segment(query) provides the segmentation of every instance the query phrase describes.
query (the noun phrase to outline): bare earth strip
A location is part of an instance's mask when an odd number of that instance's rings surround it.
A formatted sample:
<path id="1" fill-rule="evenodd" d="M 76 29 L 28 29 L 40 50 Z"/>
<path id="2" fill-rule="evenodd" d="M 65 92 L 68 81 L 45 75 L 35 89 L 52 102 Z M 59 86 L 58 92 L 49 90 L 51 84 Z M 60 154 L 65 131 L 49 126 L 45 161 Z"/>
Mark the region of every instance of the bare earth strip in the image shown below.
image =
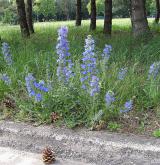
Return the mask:
<path id="1" fill-rule="evenodd" d="M 52 126 L 44 126 L 36 127 L 29 125 L 21 123 L 7 122 L 0 122 L 0 147 L 11 147 L 19 150 L 32 152 L 41 153 L 44 147 L 49 145 L 53 148 L 59 158 L 73 160 L 77 161 L 74 165 L 78 165 L 78 162 L 82 162 L 99 165 L 156 165 L 160 165 L 160 139 L 152 138 L 141 137 L 133 135 L 124 135 L 113 133 L 113 134 L 105 131 L 95 132 L 83 129 L 81 130 L 71 130 L 63 128 L 55 128 Z"/>

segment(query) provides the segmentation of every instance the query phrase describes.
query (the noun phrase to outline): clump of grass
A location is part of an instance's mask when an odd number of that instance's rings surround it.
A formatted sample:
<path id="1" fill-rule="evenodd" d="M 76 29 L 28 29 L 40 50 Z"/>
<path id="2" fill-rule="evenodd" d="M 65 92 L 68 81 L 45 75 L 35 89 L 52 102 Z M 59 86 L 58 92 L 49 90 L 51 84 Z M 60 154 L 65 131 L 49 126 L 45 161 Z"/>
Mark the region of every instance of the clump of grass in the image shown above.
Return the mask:
<path id="1" fill-rule="evenodd" d="M 153 134 L 154 137 L 160 138 L 160 129 L 158 129 L 154 131 Z"/>
<path id="2" fill-rule="evenodd" d="M 108 126 L 107 128 L 111 131 L 118 131 L 121 127 L 121 125 L 115 122 L 110 122 L 109 121 Z"/>

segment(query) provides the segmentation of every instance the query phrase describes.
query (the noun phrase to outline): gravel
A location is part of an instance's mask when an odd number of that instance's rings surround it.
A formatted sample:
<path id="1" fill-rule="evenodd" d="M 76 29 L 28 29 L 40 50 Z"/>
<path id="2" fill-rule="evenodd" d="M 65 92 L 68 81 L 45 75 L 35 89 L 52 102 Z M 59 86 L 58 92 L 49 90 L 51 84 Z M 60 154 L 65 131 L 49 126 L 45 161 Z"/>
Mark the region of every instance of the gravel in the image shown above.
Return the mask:
<path id="1" fill-rule="evenodd" d="M 45 146 L 51 146 L 56 153 L 58 157 L 62 159 L 67 159 L 87 163 L 99 165 L 144 165 L 156 165 L 160 164 L 160 139 L 152 138 L 148 138 L 141 136 L 129 135 L 113 133 L 108 132 L 104 131 L 95 132 L 84 129 L 77 130 L 73 130 L 62 128 L 55 128 L 52 126 L 43 126 L 35 127 L 31 125 L 22 123 L 17 123 L 4 121 L 0 123 L 0 147 L 11 147 L 18 150 L 26 151 L 30 152 L 41 153 Z"/>

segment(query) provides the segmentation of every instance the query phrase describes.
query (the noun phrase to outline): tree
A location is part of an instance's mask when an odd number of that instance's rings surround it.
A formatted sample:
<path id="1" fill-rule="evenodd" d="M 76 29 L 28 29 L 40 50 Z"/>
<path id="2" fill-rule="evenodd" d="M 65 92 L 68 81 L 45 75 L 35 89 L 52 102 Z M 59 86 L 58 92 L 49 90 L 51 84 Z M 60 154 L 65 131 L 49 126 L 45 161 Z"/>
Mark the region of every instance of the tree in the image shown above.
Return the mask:
<path id="1" fill-rule="evenodd" d="M 76 9 L 76 26 L 81 26 L 81 22 L 82 16 L 81 12 L 82 8 L 81 10 L 82 6 L 81 2 L 82 4 L 81 0 L 77 0 Z"/>
<path id="2" fill-rule="evenodd" d="M 157 24 L 159 22 L 160 14 L 160 0 L 156 0 L 156 9 L 157 11 L 155 21 Z"/>
<path id="3" fill-rule="evenodd" d="M 32 16 L 32 0 L 27 0 L 26 5 L 26 15 L 28 26 L 30 33 L 34 33 L 33 23 Z"/>
<path id="4" fill-rule="evenodd" d="M 105 9 L 104 4 L 105 0 L 96 0 L 96 11 L 98 16 L 104 16 L 104 11 Z M 91 1 L 90 1 L 87 6 L 89 14 L 90 12 L 91 14 Z"/>
<path id="5" fill-rule="evenodd" d="M 112 25 L 112 0 L 105 0 L 105 11 L 104 26 L 104 32 L 105 34 L 110 36 L 111 35 Z"/>
<path id="6" fill-rule="evenodd" d="M 91 17 L 90 30 L 95 30 L 96 28 L 96 0 L 91 0 Z"/>
<path id="7" fill-rule="evenodd" d="M 143 0 L 131 0 L 131 14 L 132 30 L 133 34 L 135 37 L 146 34 L 150 34 L 150 30 L 148 24 L 146 13 L 145 2 L 147 1 Z"/>
<path id="8" fill-rule="evenodd" d="M 24 0 L 16 0 L 18 14 L 19 16 L 19 20 L 21 31 L 22 36 L 24 37 L 28 37 L 30 35 L 28 26 L 26 17 L 25 6 Z"/>

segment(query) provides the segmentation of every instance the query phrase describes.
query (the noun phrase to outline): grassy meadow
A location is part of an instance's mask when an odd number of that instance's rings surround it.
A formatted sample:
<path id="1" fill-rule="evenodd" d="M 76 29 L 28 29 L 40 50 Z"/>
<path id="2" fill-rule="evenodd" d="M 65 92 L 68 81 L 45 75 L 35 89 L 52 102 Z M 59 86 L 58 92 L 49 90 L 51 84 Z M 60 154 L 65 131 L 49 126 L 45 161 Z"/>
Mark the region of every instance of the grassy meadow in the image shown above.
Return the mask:
<path id="1" fill-rule="evenodd" d="M 12 66 L 8 66 L 4 60 L 2 52 L 0 50 L 0 74 L 6 73 L 10 78 L 12 83 L 8 86 L 4 81 L 0 80 L 0 118 L 41 123 L 54 123 L 58 125 L 64 125 L 72 128 L 76 126 L 82 126 L 91 127 L 96 130 L 106 128 L 111 131 L 138 133 L 150 135 L 154 133 L 155 136 L 160 136 L 158 130 L 160 126 L 160 74 L 158 74 L 155 79 L 152 77 L 148 80 L 148 75 L 150 67 L 154 62 L 160 62 L 160 26 L 154 24 L 152 19 L 148 20 L 154 37 L 145 42 L 141 39 L 137 40 L 131 37 L 131 23 L 129 19 L 113 19 L 113 33 L 112 38 L 106 38 L 103 33 L 103 20 L 97 20 L 97 30 L 93 32 L 89 32 L 89 20 L 83 21 L 81 27 L 74 27 L 75 21 L 58 22 L 35 23 L 35 33 L 30 38 L 26 39 L 21 38 L 19 26 L 4 25 L 0 25 L 0 34 L 2 41 L 9 44 L 13 62 Z M 89 93 L 82 89 L 80 79 L 82 76 L 81 72 L 82 54 L 84 51 L 85 40 L 88 35 L 92 35 L 95 42 L 95 54 L 97 65 L 100 91 L 93 98 Z M 60 82 L 56 74 L 58 65 L 57 62 L 58 56 L 56 51 L 57 39 L 58 35 L 57 30 L 62 26 L 67 26 L 69 31 L 68 35 L 70 58 L 74 64 L 73 69 L 74 75 L 67 84 Z M 37 103 L 33 97 L 29 97 L 26 88 L 25 76 L 32 72 L 37 82 L 42 79 L 46 83 L 51 81 L 52 88 L 49 92 L 43 93 L 43 101 Z M 112 46 L 111 56 L 105 65 L 101 55 L 106 44 Z M 105 96 L 107 92 L 114 94 L 115 100 L 110 106 L 106 106 Z M 129 111 L 120 113 L 120 110 L 124 108 L 125 103 L 130 100 L 132 101 L 132 107 Z M 117 78 L 120 70 L 125 68 L 127 71 L 125 76 L 122 81 Z M 5 106 L 7 98 L 14 106 L 9 107 Z"/>

